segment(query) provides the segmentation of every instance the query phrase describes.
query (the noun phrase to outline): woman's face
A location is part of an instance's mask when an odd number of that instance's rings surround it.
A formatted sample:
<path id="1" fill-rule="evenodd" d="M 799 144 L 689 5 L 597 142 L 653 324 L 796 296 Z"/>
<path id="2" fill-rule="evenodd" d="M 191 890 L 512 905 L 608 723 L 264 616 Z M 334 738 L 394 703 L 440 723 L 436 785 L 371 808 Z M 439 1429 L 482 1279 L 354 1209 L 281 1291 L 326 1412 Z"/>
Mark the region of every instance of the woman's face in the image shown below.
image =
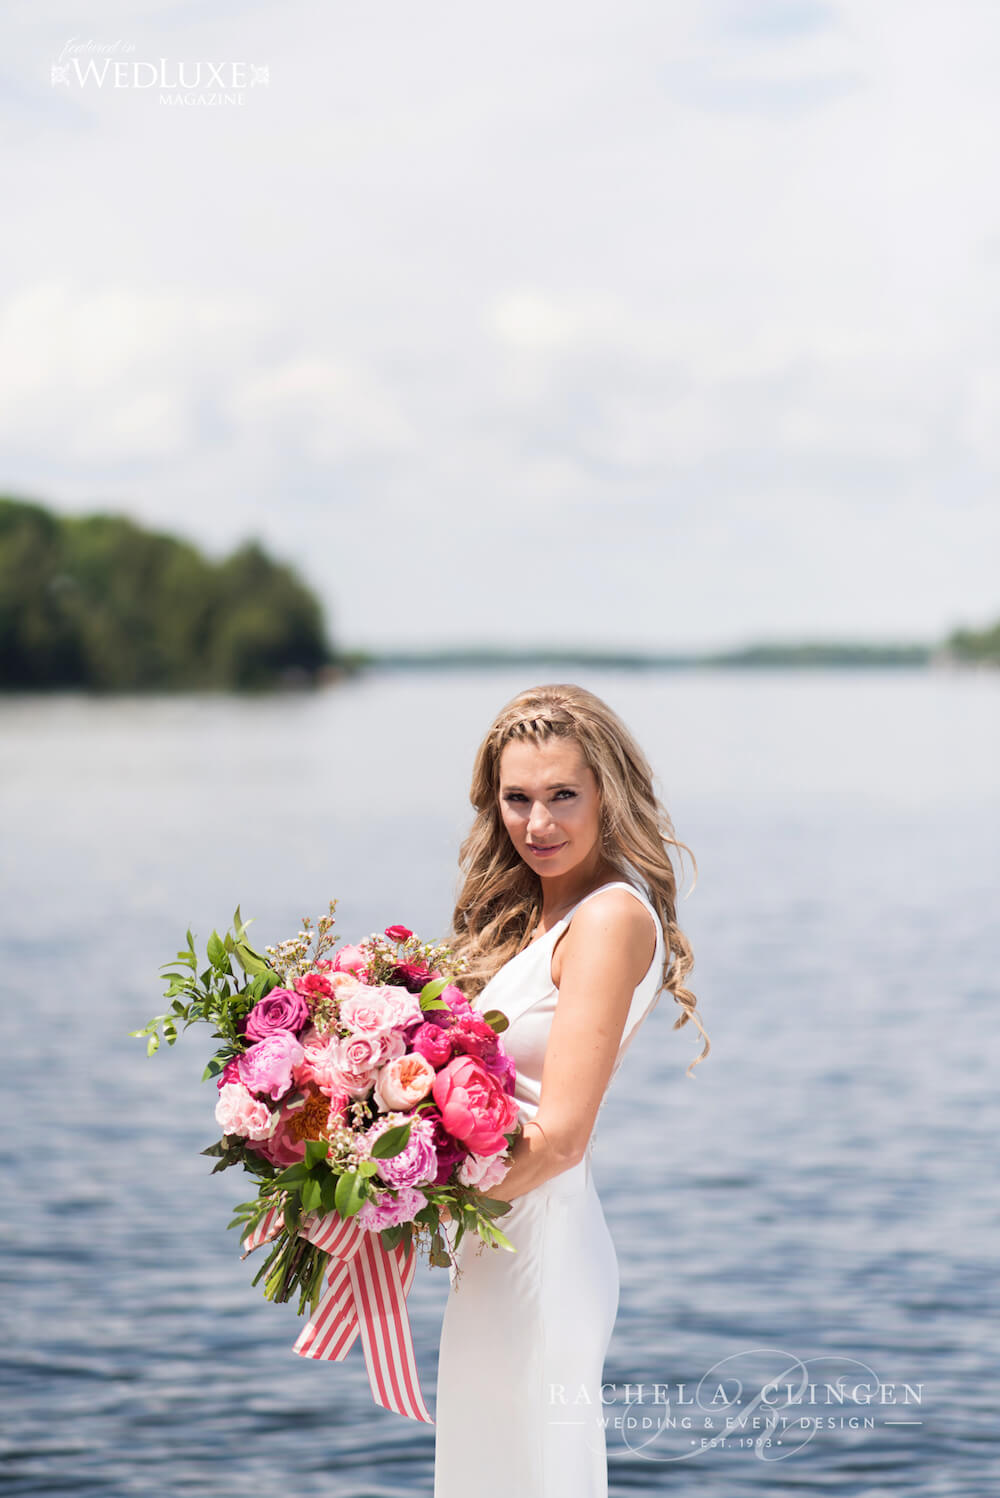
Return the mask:
<path id="1" fill-rule="evenodd" d="M 501 752 L 498 797 L 503 821 L 512 843 L 523 860 L 542 877 L 567 873 L 590 856 L 599 842 L 601 801 L 597 780 L 575 740 L 553 737 L 538 745 L 526 742 L 509 742 Z"/>

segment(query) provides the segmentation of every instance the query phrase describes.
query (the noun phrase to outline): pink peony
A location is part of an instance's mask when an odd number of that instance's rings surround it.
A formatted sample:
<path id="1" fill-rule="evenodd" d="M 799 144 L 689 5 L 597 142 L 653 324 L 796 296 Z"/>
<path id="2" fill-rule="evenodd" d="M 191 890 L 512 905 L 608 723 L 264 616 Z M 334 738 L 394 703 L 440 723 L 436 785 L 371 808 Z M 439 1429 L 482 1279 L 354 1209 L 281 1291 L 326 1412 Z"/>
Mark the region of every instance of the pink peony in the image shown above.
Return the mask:
<path id="1" fill-rule="evenodd" d="M 432 1092 L 441 1114 L 444 1126 L 455 1138 L 477 1153 L 492 1155 L 506 1148 L 505 1134 L 512 1130 L 518 1114 L 518 1106 L 477 1057 L 464 1055 L 451 1060 L 436 1076 Z"/>
<path id="2" fill-rule="evenodd" d="M 399 1224 L 413 1221 L 418 1213 L 428 1204 L 424 1193 L 410 1186 L 401 1186 L 395 1198 L 388 1192 L 381 1193 L 377 1202 L 365 1200 L 354 1218 L 363 1230 L 374 1232 Z"/>
<path id="3" fill-rule="evenodd" d="M 407 1054 L 390 1061 L 380 1069 L 375 1085 L 374 1096 L 377 1107 L 381 1110 L 406 1110 L 414 1108 L 431 1090 L 436 1073 L 432 1064 L 420 1054 Z"/>
<path id="4" fill-rule="evenodd" d="M 291 990 L 275 988 L 252 1008 L 246 1020 L 246 1036 L 253 1041 L 261 1041 L 278 1031 L 296 1032 L 303 1028 L 309 1019 L 309 1010 L 305 999 L 299 994 Z"/>
<path id="5" fill-rule="evenodd" d="M 293 1068 L 300 1064 L 304 1057 L 304 1048 L 293 1034 L 279 1029 L 248 1049 L 238 1060 L 239 1079 L 251 1092 L 269 1095 L 274 1101 L 283 1096 L 291 1087 Z"/>
<path id="6" fill-rule="evenodd" d="M 251 1141 L 265 1140 L 272 1135 L 277 1125 L 277 1115 L 273 1114 L 265 1102 L 258 1100 L 241 1082 L 233 1081 L 221 1086 L 215 1112 L 215 1118 L 223 1130 L 224 1135 L 235 1135 Z"/>
<path id="7" fill-rule="evenodd" d="M 405 1115 L 393 1113 L 371 1125 L 363 1138 L 369 1146 L 382 1134 L 406 1122 L 410 1122 L 410 1135 L 407 1145 L 397 1155 L 381 1159 L 373 1156 L 378 1173 L 391 1187 L 412 1186 L 433 1182 L 438 1168 L 438 1161 L 434 1142 L 435 1134 L 433 1123 L 418 1114 Z"/>

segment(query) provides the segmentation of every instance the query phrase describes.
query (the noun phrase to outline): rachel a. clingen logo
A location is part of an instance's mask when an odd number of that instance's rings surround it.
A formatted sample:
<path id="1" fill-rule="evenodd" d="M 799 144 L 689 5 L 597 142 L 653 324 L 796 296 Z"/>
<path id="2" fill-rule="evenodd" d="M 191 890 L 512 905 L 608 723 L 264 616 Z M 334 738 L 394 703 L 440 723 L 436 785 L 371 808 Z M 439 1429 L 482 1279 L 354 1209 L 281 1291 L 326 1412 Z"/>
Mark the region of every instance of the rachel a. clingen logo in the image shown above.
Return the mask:
<path id="1" fill-rule="evenodd" d="M 880 1427 L 922 1427 L 923 1383 L 884 1382 L 869 1365 L 856 1359 L 830 1354 L 804 1361 L 777 1348 L 757 1348 L 721 1360 L 696 1383 L 604 1383 L 595 1397 L 587 1386 L 547 1385 L 548 1421 L 553 1424 L 587 1426 L 596 1445 L 619 1433 L 627 1449 L 650 1461 L 679 1462 L 719 1449 L 750 1451 L 762 1461 L 779 1461 L 796 1454 L 822 1433 L 841 1431 L 857 1438 Z M 762 1378 L 761 1358 L 783 1364 Z M 827 1365 L 827 1377 L 818 1378 L 815 1365 Z M 619 1390 L 625 1396 L 617 1411 Z"/>
<path id="2" fill-rule="evenodd" d="M 51 66 L 51 85 L 72 88 L 149 93 L 155 89 L 160 104 L 175 107 L 213 107 L 245 104 L 251 90 L 270 85 L 270 66 L 243 61 L 179 60 L 161 57 L 152 61 L 135 57 L 135 44 L 125 41 L 101 42 L 73 37 L 65 43 L 58 58 Z"/>

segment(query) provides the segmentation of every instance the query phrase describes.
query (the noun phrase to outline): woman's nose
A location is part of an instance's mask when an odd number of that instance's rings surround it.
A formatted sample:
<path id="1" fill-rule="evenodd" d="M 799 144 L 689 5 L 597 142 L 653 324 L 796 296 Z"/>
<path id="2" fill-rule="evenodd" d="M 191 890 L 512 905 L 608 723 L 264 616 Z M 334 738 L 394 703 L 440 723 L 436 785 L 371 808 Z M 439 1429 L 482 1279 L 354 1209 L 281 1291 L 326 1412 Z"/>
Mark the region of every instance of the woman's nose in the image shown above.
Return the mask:
<path id="1" fill-rule="evenodd" d="M 549 825 L 549 819 L 547 810 L 542 803 L 535 803 L 531 810 L 528 821 L 528 830 L 541 829 Z"/>

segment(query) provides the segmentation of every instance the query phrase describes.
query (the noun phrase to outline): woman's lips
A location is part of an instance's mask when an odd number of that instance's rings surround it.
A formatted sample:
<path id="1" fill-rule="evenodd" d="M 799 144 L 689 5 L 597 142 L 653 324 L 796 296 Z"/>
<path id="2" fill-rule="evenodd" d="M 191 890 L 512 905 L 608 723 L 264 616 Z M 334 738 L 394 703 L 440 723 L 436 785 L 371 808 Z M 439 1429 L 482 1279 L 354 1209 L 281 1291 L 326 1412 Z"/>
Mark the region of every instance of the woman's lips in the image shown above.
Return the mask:
<path id="1" fill-rule="evenodd" d="M 543 858 L 548 856 L 552 856 L 566 846 L 565 842 L 546 847 L 544 846 L 528 845 L 529 850 L 534 856 Z"/>

